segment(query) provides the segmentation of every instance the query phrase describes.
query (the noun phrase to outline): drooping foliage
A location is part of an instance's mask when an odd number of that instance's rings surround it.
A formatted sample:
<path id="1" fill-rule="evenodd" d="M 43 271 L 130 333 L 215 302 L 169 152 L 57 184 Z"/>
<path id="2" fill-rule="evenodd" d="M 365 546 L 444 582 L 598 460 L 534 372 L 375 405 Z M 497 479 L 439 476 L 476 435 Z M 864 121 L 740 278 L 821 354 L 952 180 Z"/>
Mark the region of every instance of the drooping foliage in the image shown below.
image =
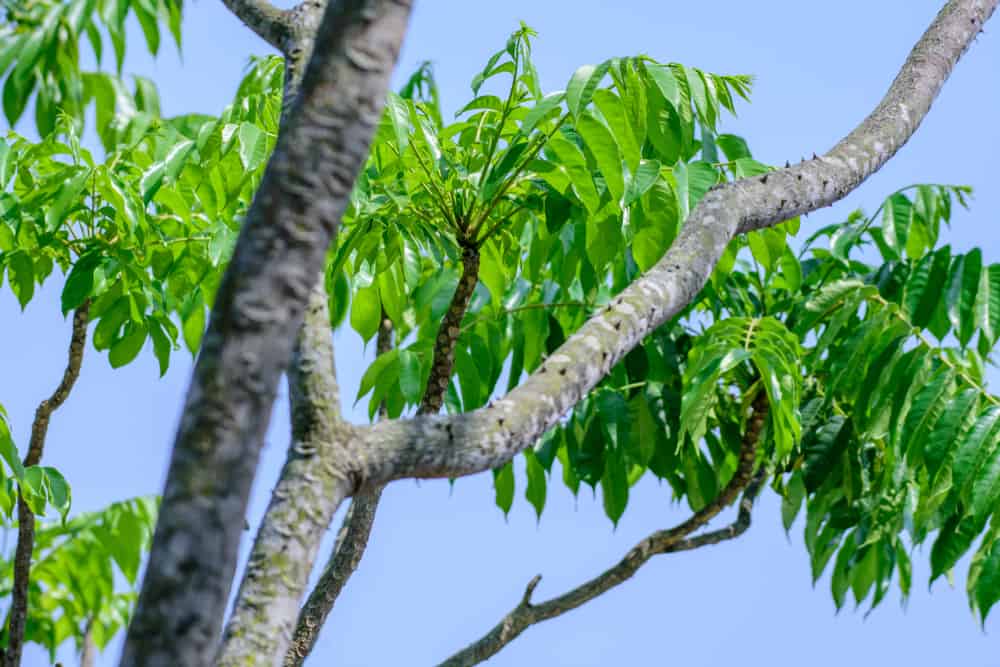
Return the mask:
<path id="1" fill-rule="evenodd" d="M 735 472 L 749 405 L 762 390 L 770 406 L 759 462 L 769 471 L 788 529 L 805 505 L 805 539 L 816 578 L 832 563 L 831 588 L 838 608 L 851 590 L 858 604 L 879 605 L 896 577 L 904 597 L 911 587 L 910 553 L 928 541 L 934 579 L 972 551 L 968 597 L 983 619 L 1000 596 L 1000 537 L 994 512 L 1000 500 L 1000 401 L 984 387 L 984 371 L 1000 337 L 1000 265 L 985 266 L 980 250 L 956 254 L 938 239 L 956 204 L 966 205 L 967 188 L 919 184 L 892 194 L 870 218 L 859 212 L 798 242 L 799 219 L 733 240 L 705 288 L 681 315 L 649 336 L 525 456 L 526 498 L 540 517 L 554 471 L 575 494 L 582 483 L 600 489 L 606 514 L 616 523 L 627 509 L 630 487 L 648 473 L 664 481 L 672 496 L 698 510 L 713 500 Z M 325 272 L 333 327 L 350 326 L 367 342 L 376 335 L 383 312 L 392 321 L 398 344 L 367 367 L 357 394 L 373 414 L 384 401 L 391 418 L 416 408 L 427 384 L 439 325 L 458 283 L 464 252 L 479 253 L 479 281 L 460 329 L 446 408 L 469 411 L 519 383 L 587 319 L 663 255 L 698 201 L 717 183 L 768 173 L 742 138 L 721 131 L 722 118 L 749 96 L 750 80 L 639 56 L 578 68 L 560 92 L 544 93 L 531 58 L 533 32 L 523 25 L 472 80 L 472 100 L 451 117 L 439 99 L 432 68 L 424 64 L 390 97 Z M 12 132 L 0 141 L 0 276 L 25 308 L 41 284 L 60 269 L 64 313 L 90 299 L 94 346 L 116 367 L 132 362 L 148 341 L 164 373 L 180 341 L 196 352 L 222 271 L 279 129 L 283 65 L 277 57 L 253 60 L 231 104 L 217 117 L 194 115 L 163 118 L 152 83 L 139 78 L 131 90 L 120 78 L 124 15 L 134 12 L 154 53 L 164 24 L 179 42 L 180 1 L 10 3 L 0 48 L 5 111 L 13 124 L 34 93 L 38 142 Z M 97 607 L 85 592 L 64 592 L 56 579 L 38 578 L 37 610 L 53 609 L 47 598 L 88 599 L 72 619 L 103 619 L 105 636 L 119 626 L 129 598 L 103 590 Z M 11 479 L 0 502 L 9 519 L 16 488 L 34 489 L 9 437 L 0 440 Z M 99 61 L 105 33 L 117 56 L 115 73 L 82 72 L 77 50 L 84 34 Z M 53 648 L 85 626 L 54 618 L 31 638 Z M 517 495 L 512 463 L 494 472 L 497 505 L 507 513 Z M 38 564 L 46 562 L 45 549 L 74 550 L 85 532 L 69 530 L 76 518 L 60 528 L 58 547 L 39 546 Z M 88 150 L 82 120 L 92 103 L 102 149 Z M 57 472 L 36 491 L 65 513 Z M 132 582 L 111 545 L 90 560 L 105 573 L 113 559 Z M 130 528 L 112 534 L 134 546 L 146 540 Z"/>

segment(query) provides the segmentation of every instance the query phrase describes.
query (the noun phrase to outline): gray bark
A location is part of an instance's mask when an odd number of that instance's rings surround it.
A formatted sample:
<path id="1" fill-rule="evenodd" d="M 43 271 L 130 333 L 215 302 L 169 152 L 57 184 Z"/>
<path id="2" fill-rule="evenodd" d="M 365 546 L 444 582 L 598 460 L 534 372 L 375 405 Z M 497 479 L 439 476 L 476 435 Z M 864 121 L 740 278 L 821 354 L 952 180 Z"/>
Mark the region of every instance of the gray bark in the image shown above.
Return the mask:
<path id="1" fill-rule="evenodd" d="M 291 12 L 274 7 L 268 0 L 221 0 L 225 5 L 248 27 L 269 44 L 280 51 L 290 34 L 291 18 Z"/>
<path id="2" fill-rule="evenodd" d="M 173 452 L 148 567 L 120 664 L 154 667 L 207 665 L 214 656 L 234 572 L 245 510 L 280 375 L 288 365 L 307 300 L 324 260 L 378 121 L 410 11 L 408 0 L 336 0 L 327 7 L 299 92 L 267 168 L 220 288 L 188 393 Z M 351 479 L 349 470 L 334 470 L 336 478 Z"/>
<path id="3" fill-rule="evenodd" d="M 296 344 L 288 373 L 289 393 L 292 412 L 292 440 L 287 459 L 258 532 L 216 662 L 221 667 L 255 664 L 279 664 L 288 647 L 299 610 L 299 604 L 323 536 L 333 517 L 333 500 L 344 495 L 351 485 L 330 462 L 337 461 L 337 450 L 351 433 L 340 416 L 326 292 L 321 279 L 314 288 Z"/>

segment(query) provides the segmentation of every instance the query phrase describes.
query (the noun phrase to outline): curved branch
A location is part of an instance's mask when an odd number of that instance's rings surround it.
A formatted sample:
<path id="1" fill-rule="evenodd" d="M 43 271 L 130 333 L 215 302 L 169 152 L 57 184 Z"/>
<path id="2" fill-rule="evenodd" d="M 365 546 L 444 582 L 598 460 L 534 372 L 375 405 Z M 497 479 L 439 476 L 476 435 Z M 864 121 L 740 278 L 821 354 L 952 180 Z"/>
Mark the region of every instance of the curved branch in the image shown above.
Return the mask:
<path id="1" fill-rule="evenodd" d="M 20 665 L 27 619 L 31 561 L 35 535 L 35 516 L 20 494 L 18 498 L 18 538 L 15 550 L 7 648 L 3 655 L 3 664 L 8 667 L 16 667 Z M 67 363 L 60 383 L 49 398 L 42 400 L 37 408 L 32 426 L 28 450 L 23 462 L 24 467 L 36 465 L 41 461 L 51 416 L 67 399 L 80 374 L 85 346 L 90 304 L 89 298 L 74 311 Z"/>
<path id="2" fill-rule="evenodd" d="M 344 587 L 357 568 L 367 546 L 384 483 L 361 488 L 352 499 L 327 566 L 301 611 L 290 649 L 284 663 L 284 667 L 299 667 L 312 651 L 320 631 Z M 476 247 L 463 247 L 462 260 L 462 273 L 435 340 L 431 373 L 418 411 L 419 415 L 434 414 L 440 410 L 453 371 L 455 350 L 461 331 L 461 325 L 478 282 L 480 255 Z M 392 324 L 383 311 L 377 343 L 377 354 L 383 354 L 390 349 Z M 380 405 L 380 414 L 385 417 L 385 404 Z"/>
<path id="3" fill-rule="evenodd" d="M 685 521 L 670 529 L 655 532 L 638 543 L 614 566 L 579 586 L 559 596 L 538 604 L 532 603 L 531 598 L 542 576 L 537 574 L 529 583 L 519 604 L 484 636 L 442 663 L 442 667 L 466 667 L 481 663 L 497 653 L 532 625 L 561 615 L 579 607 L 631 578 L 652 556 L 690 550 L 738 537 L 749 528 L 753 503 L 764 479 L 763 469 L 753 476 L 753 471 L 759 439 L 768 409 L 766 394 L 762 390 L 755 401 L 752 414 L 743 437 L 738 468 L 727 485 L 714 500 Z M 744 493 L 736 521 L 722 529 L 693 537 L 688 537 L 729 506 L 740 493 Z"/>
<path id="4" fill-rule="evenodd" d="M 291 32 L 291 15 L 289 11 L 275 7 L 267 0 L 222 0 L 223 4 L 247 26 L 265 41 L 280 52 L 285 53 L 287 40 Z"/>
<path id="5" fill-rule="evenodd" d="M 410 13 L 410 0 L 331 0 L 325 11 L 297 97 L 283 127 L 220 286 L 188 393 L 173 450 L 148 566 L 121 658 L 122 665 L 207 665 L 214 655 L 235 570 L 243 519 L 281 373 L 287 368 L 308 300 L 376 128 Z M 349 470 L 335 469 L 332 474 L 351 483 L 339 485 L 329 499 L 335 509 L 356 486 Z"/>
<path id="6" fill-rule="evenodd" d="M 884 164 L 912 136 L 956 62 L 995 10 L 998 0 L 950 0 L 917 43 L 881 103 L 855 130 L 826 154 L 796 166 L 718 187 L 706 194 L 688 218 L 677 240 L 655 266 L 625 289 L 605 309 L 586 322 L 530 377 L 493 406 L 450 417 L 433 416 L 375 424 L 359 437 L 359 476 L 376 481 L 413 477 L 460 477 L 500 466 L 536 440 L 648 334 L 677 314 L 697 296 L 728 243 L 736 234 L 774 224 L 838 201 Z"/>
<path id="7" fill-rule="evenodd" d="M 350 432 L 340 415 L 327 294 L 322 276 L 313 290 L 288 371 L 292 437 L 287 458 L 258 531 L 234 607 L 225 631 L 216 664 L 220 667 L 243 665 L 259 661 L 272 663 L 287 650 L 303 592 L 319 549 L 321 538 L 329 526 L 335 510 L 333 501 L 350 482 L 332 465 Z"/>

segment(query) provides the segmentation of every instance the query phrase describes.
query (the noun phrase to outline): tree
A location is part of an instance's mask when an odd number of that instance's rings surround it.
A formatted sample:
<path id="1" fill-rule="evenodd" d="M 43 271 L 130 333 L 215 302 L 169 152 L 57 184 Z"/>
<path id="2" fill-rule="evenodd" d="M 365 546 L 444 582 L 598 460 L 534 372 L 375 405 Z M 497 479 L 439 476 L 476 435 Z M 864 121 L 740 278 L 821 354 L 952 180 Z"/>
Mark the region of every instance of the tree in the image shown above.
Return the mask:
<path id="1" fill-rule="evenodd" d="M 303 654 L 363 549 L 381 484 L 403 477 L 456 477 L 494 468 L 498 505 L 508 510 L 513 497 L 511 457 L 525 451 L 529 501 L 542 512 L 548 471 L 557 457 L 567 485 L 600 485 L 607 514 L 616 522 L 626 507 L 629 485 L 647 471 L 666 480 L 694 514 L 678 527 L 650 536 L 610 571 L 547 603 L 524 600 L 488 635 L 452 658 L 453 664 L 471 664 L 494 653 L 532 624 L 574 608 L 632 575 L 649 557 L 734 537 L 747 528 L 753 499 L 765 481 L 785 498 L 788 520 L 807 505 L 807 541 L 817 573 L 833 560 L 833 597 L 881 602 L 895 573 L 907 592 L 909 547 L 934 536 L 934 576 L 947 571 L 979 539 L 968 581 L 972 601 L 984 618 L 997 597 L 998 537 L 990 521 L 997 498 L 997 399 L 983 389 L 982 372 L 1000 333 L 1000 274 L 975 251 L 954 257 L 937 235 L 963 188 L 923 186 L 891 194 L 879 214 L 820 231 L 791 251 L 787 237 L 798 232 L 797 215 L 838 200 L 893 154 L 915 129 L 954 62 L 988 17 L 996 3 L 952 2 L 940 14 L 873 115 L 830 153 L 777 171 L 754 161 L 744 140 L 716 132 L 717 116 L 749 92 L 749 80 L 630 57 L 579 69 L 562 93 L 542 95 L 530 58 L 532 31 L 522 26 L 473 83 L 475 97 L 453 125 L 443 125 L 430 70 L 422 69 L 380 110 L 407 9 L 399 3 L 332 3 L 321 23 L 319 2 L 286 13 L 259 2 L 226 3 L 288 58 L 283 104 L 278 60 L 258 61 L 222 117 L 159 118 L 154 88 L 140 80 L 132 93 L 117 75 L 80 73 L 74 45 L 102 25 L 120 55 L 124 11 L 135 10 L 152 51 L 159 42 L 157 12 L 175 26 L 180 4 L 30 4 L 13 11 L 4 109 L 13 124 L 34 90 L 41 143 L 15 138 L 3 144 L 4 224 L 0 231 L 9 284 L 24 304 L 57 262 L 67 275 L 62 308 L 95 320 L 94 343 L 116 366 L 132 361 L 148 337 L 164 369 L 175 340 L 202 350 L 177 443 L 147 575 L 123 660 L 129 664 L 204 664 L 214 654 L 249 486 L 279 374 L 288 366 L 295 419 L 288 463 L 262 527 L 218 656 L 220 664 L 282 656 L 323 529 L 346 496 L 356 496 L 330 569 L 298 618 L 291 663 Z M 361 383 L 373 415 L 381 405 L 386 419 L 369 428 L 347 424 L 339 417 L 329 327 L 346 321 L 382 352 Z M 8 437 L 11 499 L 21 493 L 22 553 L 32 553 L 28 527 L 42 497 L 62 509 L 59 478 L 29 459 L 23 471 Z M 17 664 L 29 572 L 24 557 L 15 565 L 8 661 Z M 103 163 L 79 145 L 81 112 L 92 102 L 102 127 Z M 696 532 L 742 494 L 739 520 L 721 531 Z M 328 257 L 324 252 L 342 216 L 345 231 Z M 489 405 L 506 370 L 508 394 Z M 878 257 L 858 255 L 863 244 L 874 244 Z M 228 247 L 242 233 L 224 276 Z M 207 304 L 214 314 L 203 339 Z"/>

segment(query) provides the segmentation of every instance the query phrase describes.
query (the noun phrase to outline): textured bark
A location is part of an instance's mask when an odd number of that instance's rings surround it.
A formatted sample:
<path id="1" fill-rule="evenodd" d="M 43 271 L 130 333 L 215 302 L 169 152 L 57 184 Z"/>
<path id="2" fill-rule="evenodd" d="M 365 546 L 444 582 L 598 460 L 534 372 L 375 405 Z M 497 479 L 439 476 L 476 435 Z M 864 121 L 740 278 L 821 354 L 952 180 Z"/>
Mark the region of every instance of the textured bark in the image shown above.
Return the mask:
<path id="1" fill-rule="evenodd" d="M 384 484 L 363 487 L 352 499 L 327 566 L 302 609 L 291 646 L 283 667 L 298 667 L 312 651 L 319 634 L 345 585 L 357 568 L 367 546 Z M 478 280 L 480 257 L 477 247 L 467 246 L 462 253 L 462 273 L 436 338 L 431 371 L 418 411 L 418 415 L 433 414 L 440 411 L 453 369 L 455 349 L 461 329 L 461 323 L 466 313 Z M 387 352 L 390 347 L 391 322 L 383 311 L 377 346 L 378 355 Z M 384 416 L 384 402 L 379 411 Z"/>
<path id="2" fill-rule="evenodd" d="M 836 202 L 882 166 L 913 134 L 954 65 L 995 9 L 998 0 L 953 0 L 946 5 L 912 51 L 882 102 L 851 134 L 824 155 L 783 170 L 721 186 L 708 193 L 689 216 L 679 236 L 661 260 L 572 335 L 535 373 L 493 406 L 454 416 L 428 416 L 376 424 L 362 433 L 356 466 L 360 475 L 371 482 L 401 478 L 460 477 L 500 466 L 532 443 L 599 382 L 618 361 L 652 331 L 678 314 L 700 291 L 729 241 L 738 233 L 761 228 Z"/>
<path id="3" fill-rule="evenodd" d="M 7 647 L 3 654 L 3 664 L 7 667 L 17 667 L 21 662 L 27 616 L 31 561 L 35 535 L 35 516 L 19 494 L 17 503 L 18 515 L 18 540 L 15 548 Z M 67 399 L 79 375 L 85 347 L 90 303 L 87 299 L 74 312 L 67 364 L 60 382 L 51 396 L 40 403 L 36 411 L 31 431 L 28 451 L 23 461 L 24 467 L 36 465 L 41 461 L 51 416 Z"/>
<path id="4" fill-rule="evenodd" d="M 353 497 L 340 529 L 329 560 L 321 576 L 299 613 L 291 643 L 284 659 L 284 667 L 301 665 L 312 650 L 320 632 L 341 591 L 359 564 L 367 545 L 383 486 L 361 488 Z M 383 309 L 376 341 L 376 355 L 380 356 L 392 350 L 393 323 Z M 379 407 L 379 418 L 385 418 L 387 410 L 384 400 Z"/>
<path id="5" fill-rule="evenodd" d="M 214 655 L 234 572 L 245 511 L 279 377 L 287 366 L 308 299 L 376 128 L 410 11 L 409 0 L 335 0 L 326 9 L 301 86 L 251 208 L 219 290 L 192 379 L 172 455 L 148 567 L 121 659 L 122 665 L 152 667 L 207 665 Z M 330 474 L 349 482 L 336 492 L 345 496 L 354 486 L 347 470 L 334 468 Z M 334 509 L 343 497 L 331 497 Z"/>
<path id="6" fill-rule="evenodd" d="M 248 27 L 269 44 L 280 51 L 283 51 L 284 44 L 290 32 L 291 17 L 289 11 L 276 8 L 267 0 L 221 0 L 225 5 Z"/>
<path id="7" fill-rule="evenodd" d="M 754 477 L 753 472 L 758 444 L 768 408 L 766 393 L 762 389 L 756 399 L 742 441 L 739 464 L 731 480 L 713 501 L 676 527 L 651 534 L 636 545 L 615 566 L 568 592 L 539 604 L 531 603 L 531 597 L 541 578 L 537 575 L 528 585 L 520 603 L 484 636 L 441 664 L 448 667 L 466 667 L 481 663 L 497 653 L 529 627 L 577 608 L 629 579 L 655 555 L 685 551 L 721 542 L 741 535 L 749 526 L 753 502 L 764 479 L 763 470 Z M 740 493 L 744 493 L 736 522 L 722 529 L 693 537 L 688 537 L 729 506 Z"/>
<path id="8" fill-rule="evenodd" d="M 418 414 L 423 415 L 436 414 L 441 408 L 450 380 L 454 363 L 454 352 L 461 330 L 461 322 L 464 317 L 478 281 L 480 258 L 479 250 L 473 246 L 465 246 L 462 252 L 462 273 L 437 335 L 431 372 Z"/>
<path id="9" fill-rule="evenodd" d="M 302 595 L 323 536 L 332 519 L 334 500 L 343 497 L 351 484 L 332 463 L 338 458 L 337 451 L 351 432 L 339 415 L 339 397 L 334 368 L 334 357 L 326 292 L 321 279 L 313 290 L 288 372 L 292 435 L 287 459 L 258 532 L 234 608 L 226 628 L 216 664 L 225 667 L 252 664 L 278 664 L 288 648 Z"/>

